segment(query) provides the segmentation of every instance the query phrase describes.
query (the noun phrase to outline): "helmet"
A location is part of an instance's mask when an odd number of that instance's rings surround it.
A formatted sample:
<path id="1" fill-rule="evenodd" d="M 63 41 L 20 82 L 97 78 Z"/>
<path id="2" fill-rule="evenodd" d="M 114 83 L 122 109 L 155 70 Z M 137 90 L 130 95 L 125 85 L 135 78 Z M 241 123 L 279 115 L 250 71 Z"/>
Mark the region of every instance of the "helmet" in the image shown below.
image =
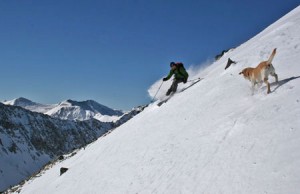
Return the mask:
<path id="1" fill-rule="evenodd" d="M 174 62 L 170 62 L 170 67 L 174 66 L 176 63 Z"/>

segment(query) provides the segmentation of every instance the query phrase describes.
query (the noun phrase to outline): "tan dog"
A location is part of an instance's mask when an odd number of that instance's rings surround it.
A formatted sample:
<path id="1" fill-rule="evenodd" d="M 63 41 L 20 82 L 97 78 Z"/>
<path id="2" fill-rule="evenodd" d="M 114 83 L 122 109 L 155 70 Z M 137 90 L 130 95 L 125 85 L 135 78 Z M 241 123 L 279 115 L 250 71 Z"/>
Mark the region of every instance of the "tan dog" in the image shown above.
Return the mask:
<path id="1" fill-rule="evenodd" d="M 276 53 L 276 48 L 275 48 L 272 53 L 268 60 L 269 61 L 264 61 L 260 63 L 257 67 L 253 68 L 249 67 L 242 70 L 243 71 L 238 74 L 243 74 L 244 78 L 249 80 L 252 84 L 252 93 L 253 95 L 255 85 L 257 84 L 261 85 L 262 81 L 267 84 L 267 91 L 268 95 L 271 91 L 270 88 L 270 84 L 268 81 L 268 76 L 271 75 L 275 77 L 276 82 L 278 82 L 278 76 L 275 72 L 275 70 L 272 64 L 272 61 Z"/>

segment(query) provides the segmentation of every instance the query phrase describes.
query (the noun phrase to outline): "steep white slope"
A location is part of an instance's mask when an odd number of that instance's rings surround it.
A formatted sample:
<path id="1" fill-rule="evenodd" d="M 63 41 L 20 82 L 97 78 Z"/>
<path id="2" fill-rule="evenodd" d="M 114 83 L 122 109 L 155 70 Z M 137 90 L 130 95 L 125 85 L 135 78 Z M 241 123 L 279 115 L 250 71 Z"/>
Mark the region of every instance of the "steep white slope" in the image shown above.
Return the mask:
<path id="1" fill-rule="evenodd" d="M 164 193 L 224 193 L 228 194 L 253 193 L 285 193 L 294 194 L 299 193 L 300 177 L 300 70 L 299 66 L 300 56 L 300 7 L 297 8 L 261 33 L 241 46 L 227 53 L 218 62 L 217 61 L 196 76 L 205 77 L 202 81 L 185 91 L 177 94 L 165 104 L 160 107 L 152 104 L 136 117 L 115 130 L 109 135 L 100 139 L 83 150 L 73 157 L 58 164 L 46 172 L 40 177 L 26 183 L 20 193 Z M 247 66 L 256 66 L 259 62 L 268 58 L 271 52 L 275 47 L 279 50 L 274 59 L 273 64 L 279 76 L 279 83 L 271 85 L 271 94 L 267 95 L 265 86 L 258 89 L 255 94 L 251 96 L 250 83 L 237 73 Z M 228 57 L 239 62 L 224 71 Z M 70 168 L 65 174 L 59 177 L 59 170 L 61 166 Z"/>

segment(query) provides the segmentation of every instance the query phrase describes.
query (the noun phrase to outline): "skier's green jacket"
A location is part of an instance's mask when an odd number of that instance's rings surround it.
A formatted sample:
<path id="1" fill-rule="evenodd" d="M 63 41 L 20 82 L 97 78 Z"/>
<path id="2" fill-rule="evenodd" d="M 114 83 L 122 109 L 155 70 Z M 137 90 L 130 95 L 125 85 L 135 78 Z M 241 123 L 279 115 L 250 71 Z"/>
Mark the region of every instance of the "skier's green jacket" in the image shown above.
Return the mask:
<path id="1" fill-rule="evenodd" d="M 188 74 L 183 66 L 179 66 L 178 68 L 178 65 L 175 69 L 171 69 L 168 76 L 164 79 L 167 80 L 169 80 L 172 76 L 173 74 L 175 78 L 177 80 L 183 80 L 185 83 L 187 80 L 189 75 Z"/>

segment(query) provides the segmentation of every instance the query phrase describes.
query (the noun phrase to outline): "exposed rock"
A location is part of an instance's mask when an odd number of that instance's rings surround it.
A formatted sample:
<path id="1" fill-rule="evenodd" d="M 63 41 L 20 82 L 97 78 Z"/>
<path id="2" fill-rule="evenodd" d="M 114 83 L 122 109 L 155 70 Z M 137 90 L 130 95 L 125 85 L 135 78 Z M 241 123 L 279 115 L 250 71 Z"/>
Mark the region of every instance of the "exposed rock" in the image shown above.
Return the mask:
<path id="1" fill-rule="evenodd" d="M 60 169 L 60 176 L 69 170 L 67 169 L 69 168 L 62 167 Z"/>

